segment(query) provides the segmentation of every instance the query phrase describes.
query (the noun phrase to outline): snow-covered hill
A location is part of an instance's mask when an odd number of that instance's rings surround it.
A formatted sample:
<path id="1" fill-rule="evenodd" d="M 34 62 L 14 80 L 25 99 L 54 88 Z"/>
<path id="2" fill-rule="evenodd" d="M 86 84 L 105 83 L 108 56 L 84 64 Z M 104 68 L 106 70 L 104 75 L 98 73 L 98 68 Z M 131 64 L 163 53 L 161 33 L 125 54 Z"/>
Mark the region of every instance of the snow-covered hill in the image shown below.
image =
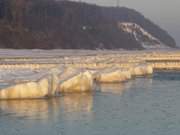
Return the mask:
<path id="1" fill-rule="evenodd" d="M 155 24 L 140 13 L 135 10 L 124 7 L 107 7 L 90 4 L 82 2 L 76 2 L 68 0 L 0 0 L 0 48 L 27 49 L 88 49 L 92 50 L 101 49 L 113 50 L 117 49 L 134 50 L 141 50 L 147 48 L 166 48 L 165 44 L 172 48 L 176 48 L 176 44 L 174 39 L 164 30 Z M 133 22 L 131 23 L 125 23 L 127 22 Z"/>
<path id="2" fill-rule="evenodd" d="M 152 35 L 140 26 L 138 24 L 129 22 L 122 22 L 118 24 L 119 28 L 125 32 L 132 35 L 138 43 L 140 43 L 143 48 L 148 49 L 164 49 L 169 48 L 168 46 L 163 43 L 157 38 Z"/>

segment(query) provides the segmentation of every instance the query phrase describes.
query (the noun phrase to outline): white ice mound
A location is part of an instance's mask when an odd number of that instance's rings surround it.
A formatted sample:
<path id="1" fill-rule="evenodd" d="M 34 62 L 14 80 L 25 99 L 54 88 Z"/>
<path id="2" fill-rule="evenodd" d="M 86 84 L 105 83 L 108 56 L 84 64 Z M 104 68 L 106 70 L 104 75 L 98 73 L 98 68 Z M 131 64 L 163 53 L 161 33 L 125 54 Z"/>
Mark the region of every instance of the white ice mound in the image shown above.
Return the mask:
<path id="1" fill-rule="evenodd" d="M 21 99 L 38 98 L 42 98 L 48 96 L 54 96 L 59 83 L 58 76 L 60 73 L 62 69 L 58 68 L 59 69 L 40 70 L 29 70 L 25 69 L 17 70 L 18 69 L 12 70 L 1 70 L 0 79 L 0 99 Z"/>
<path id="2" fill-rule="evenodd" d="M 131 73 L 128 69 L 116 68 L 108 68 L 110 69 L 106 69 L 99 72 L 96 78 L 96 81 L 100 83 L 116 83 L 126 81 L 130 79 L 131 77 Z"/>
<path id="3" fill-rule="evenodd" d="M 68 68 L 60 77 L 60 82 L 58 91 L 61 93 L 76 92 L 82 92 L 91 91 L 93 88 L 93 77 L 91 73 L 90 72 L 78 69 L 76 69 Z"/>
<path id="4" fill-rule="evenodd" d="M 25 83 L 12 84 L 9 86 L 7 86 L 1 89 L 0 92 L 0 99 L 25 99 L 38 98 L 42 98 L 46 96 L 48 96 L 50 90 L 49 87 L 49 78 L 46 76 L 43 77 L 35 81 L 23 82 Z"/>
<path id="5" fill-rule="evenodd" d="M 141 76 L 153 74 L 153 67 L 151 65 L 147 64 L 141 64 L 136 66 L 135 66 L 131 68 L 130 69 L 132 77 L 133 76 Z"/>

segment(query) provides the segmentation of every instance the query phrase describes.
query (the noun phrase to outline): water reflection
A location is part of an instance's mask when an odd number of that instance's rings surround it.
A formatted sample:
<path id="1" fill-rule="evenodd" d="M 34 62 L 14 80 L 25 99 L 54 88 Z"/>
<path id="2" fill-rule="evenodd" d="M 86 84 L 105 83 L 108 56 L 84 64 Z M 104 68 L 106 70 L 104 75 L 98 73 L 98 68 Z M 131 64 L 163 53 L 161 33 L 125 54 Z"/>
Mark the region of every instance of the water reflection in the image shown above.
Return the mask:
<path id="1" fill-rule="evenodd" d="M 77 93 L 77 94 L 66 95 L 60 98 L 61 114 L 62 119 L 68 120 L 70 121 L 79 120 L 83 119 L 90 120 L 93 118 L 93 95 L 90 93 L 80 93 L 82 94 Z"/>
<path id="2" fill-rule="evenodd" d="M 93 98 L 92 94 L 88 93 L 80 93 L 82 94 L 77 93 L 77 94 L 64 95 L 60 100 L 61 105 L 63 108 L 65 112 L 83 112 L 81 111 L 86 112 L 91 112 L 93 105 Z"/>
<path id="3" fill-rule="evenodd" d="M 4 116 L 5 115 L 8 113 L 9 113 L 9 117 L 13 117 L 20 118 L 18 117 L 29 119 L 40 119 L 45 120 L 43 119 L 48 119 L 49 113 L 49 107 L 56 109 L 57 105 L 54 105 L 57 103 L 53 101 L 41 100 L 13 100 L 11 101 L 1 101 L 0 103 L 0 107 L 3 112 Z"/>
<path id="4" fill-rule="evenodd" d="M 125 89 L 125 84 L 121 83 L 116 83 L 114 84 L 109 83 L 105 84 L 99 84 L 99 89 L 101 92 L 108 93 L 117 94 L 122 95 Z"/>
<path id="5" fill-rule="evenodd" d="M 87 115 L 91 114 L 91 112 L 93 105 L 93 98 L 91 94 L 90 93 L 86 93 L 84 94 L 77 94 L 65 95 L 61 97 L 53 99 L 45 100 L 21 100 L 1 101 L 0 104 L 0 108 L 1 112 L 0 114 L 0 118 L 3 117 L 8 116 L 8 118 L 14 118 L 29 119 L 46 121 L 54 119 L 54 120 L 58 118 L 62 113 L 67 115 L 68 113 L 71 114 L 76 113 L 74 114 L 82 113 L 86 113 Z"/>
<path id="6" fill-rule="evenodd" d="M 150 75 L 149 77 L 145 77 L 141 78 L 143 77 L 136 78 L 136 79 L 129 82 L 127 83 L 132 87 L 137 87 L 141 86 L 145 88 L 150 87 L 152 87 L 154 78 L 153 79 Z"/>
<path id="7" fill-rule="evenodd" d="M 97 84 L 96 89 L 96 90 L 101 92 L 104 93 L 108 93 L 117 95 L 121 95 L 120 96 L 124 94 L 125 92 L 133 87 L 139 87 L 137 86 L 142 85 L 142 88 L 143 86 L 145 90 L 148 87 L 152 87 L 153 82 L 153 78 L 151 77 L 147 77 L 145 78 L 137 78 L 134 80 L 129 80 L 128 82 L 118 83 L 107 83 Z"/>
<path id="8" fill-rule="evenodd" d="M 124 92 L 130 88 L 132 84 L 130 80 L 128 83 L 124 82 L 125 83 L 110 83 L 98 84 L 98 87 L 97 88 L 100 92 L 107 93 L 122 95 Z"/>

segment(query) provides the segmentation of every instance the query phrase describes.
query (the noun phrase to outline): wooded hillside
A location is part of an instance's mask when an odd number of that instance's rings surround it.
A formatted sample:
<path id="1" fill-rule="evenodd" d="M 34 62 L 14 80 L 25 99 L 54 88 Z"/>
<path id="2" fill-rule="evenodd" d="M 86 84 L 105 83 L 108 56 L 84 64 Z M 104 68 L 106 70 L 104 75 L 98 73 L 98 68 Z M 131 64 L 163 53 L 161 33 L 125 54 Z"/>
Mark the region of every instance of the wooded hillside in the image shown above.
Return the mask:
<path id="1" fill-rule="evenodd" d="M 138 24 L 145 29 L 150 33 L 161 40 L 164 43 L 172 47 L 176 46 L 174 39 L 166 32 L 139 13 L 134 10 L 122 7 L 121 8 L 113 7 L 102 7 L 94 5 L 83 3 L 72 2 L 66 1 L 44 0 L 0 0 L 0 48 L 26 48 L 30 49 L 34 48 L 49 49 L 59 48 L 72 49 L 95 49 L 99 48 L 112 49 L 120 48 L 129 49 L 143 49 L 141 45 L 133 38 L 131 34 L 124 33 L 122 30 L 117 27 L 118 22 L 133 22 Z"/>

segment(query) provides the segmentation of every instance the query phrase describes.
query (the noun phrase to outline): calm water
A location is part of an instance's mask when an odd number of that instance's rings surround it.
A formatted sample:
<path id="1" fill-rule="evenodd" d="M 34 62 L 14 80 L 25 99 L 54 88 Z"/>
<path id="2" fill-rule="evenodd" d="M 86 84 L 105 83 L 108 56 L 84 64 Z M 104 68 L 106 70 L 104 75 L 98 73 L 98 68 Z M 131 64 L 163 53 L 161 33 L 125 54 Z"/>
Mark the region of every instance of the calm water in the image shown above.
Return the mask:
<path id="1" fill-rule="evenodd" d="M 0 135 L 73 135 L 180 135 L 180 73 L 156 73 L 152 78 L 139 78 L 130 81 L 122 85 L 118 84 L 110 85 L 105 85 L 99 86 L 98 91 L 92 94 L 75 94 L 63 96 L 59 98 L 48 100 L 4 101 L 0 101 Z"/>

